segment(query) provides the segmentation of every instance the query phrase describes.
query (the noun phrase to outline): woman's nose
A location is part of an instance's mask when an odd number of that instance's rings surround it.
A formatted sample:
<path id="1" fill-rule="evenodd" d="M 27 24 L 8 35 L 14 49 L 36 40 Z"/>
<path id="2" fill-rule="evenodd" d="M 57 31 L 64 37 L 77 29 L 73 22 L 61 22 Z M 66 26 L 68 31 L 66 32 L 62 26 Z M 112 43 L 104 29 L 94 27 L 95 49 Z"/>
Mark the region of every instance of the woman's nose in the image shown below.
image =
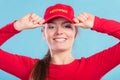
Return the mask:
<path id="1" fill-rule="evenodd" d="M 64 31 L 61 26 L 59 27 L 57 27 L 56 31 L 56 35 L 57 34 L 60 35 L 58 34 L 63 34 Z"/>

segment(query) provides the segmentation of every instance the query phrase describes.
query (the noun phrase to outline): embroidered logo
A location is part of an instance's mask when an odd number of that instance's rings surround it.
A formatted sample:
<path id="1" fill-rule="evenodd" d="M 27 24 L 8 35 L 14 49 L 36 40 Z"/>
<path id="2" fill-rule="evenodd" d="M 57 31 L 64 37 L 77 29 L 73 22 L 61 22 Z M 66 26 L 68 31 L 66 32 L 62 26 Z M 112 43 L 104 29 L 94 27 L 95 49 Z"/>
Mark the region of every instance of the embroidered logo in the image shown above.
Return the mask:
<path id="1" fill-rule="evenodd" d="M 57 12 L 69 13 L 68 12 L 68 11 L 64 9 L 54 9 L 50 11 L 50 14 Z"/>

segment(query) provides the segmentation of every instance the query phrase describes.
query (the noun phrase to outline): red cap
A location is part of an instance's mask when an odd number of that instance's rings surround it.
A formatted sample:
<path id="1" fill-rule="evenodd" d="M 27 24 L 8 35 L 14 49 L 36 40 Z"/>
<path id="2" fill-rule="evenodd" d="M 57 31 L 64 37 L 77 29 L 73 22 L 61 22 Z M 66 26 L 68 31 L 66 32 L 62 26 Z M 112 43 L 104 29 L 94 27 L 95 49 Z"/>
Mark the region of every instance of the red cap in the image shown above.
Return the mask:
<path id="1" fill-rule="evenodd" d="M 70 21 L 71 22 L 73 22 L 74 15 L 74 11 L 72 7 L 68 5 L 62 4 L 56 4 L 52 6 L 51 6 L 46 9 L 44 17 L 45 21 L 46 22 L 47 22 L 52 19 L 58 17 L 62 17 Z"/>

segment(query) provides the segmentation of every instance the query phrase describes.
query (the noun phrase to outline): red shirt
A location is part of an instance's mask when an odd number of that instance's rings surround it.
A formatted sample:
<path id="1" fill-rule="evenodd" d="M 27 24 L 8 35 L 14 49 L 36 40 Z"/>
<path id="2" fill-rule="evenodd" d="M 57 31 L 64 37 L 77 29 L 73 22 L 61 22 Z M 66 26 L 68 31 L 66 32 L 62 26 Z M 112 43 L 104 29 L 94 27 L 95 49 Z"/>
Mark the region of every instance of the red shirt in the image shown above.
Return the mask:
<path id="1" fill-rule="evenodd" d="M 108 72 L 119 64 L 120 64 L 120 43 L 117 44 L 107 49 L 97 53 L 89 57 L 85 58 L 77 59 L 70 63 L 69 64 L 61 65 L 50 64 L 50 73 L 47 77 L 47 80 L 99 80 Z M 39 59 L 35 59 L 28 57 L 15 54 L 12 54 L 8 52 L 4 51 L 1 48 L 0 51 L 0 69 L 1 69 L 9 73 L 14 75 L 19 78 L 23 80 L 28 80 L 30 74 L 35 64 L 38 60 Z M 101 18 L 95 17 L 95 20 L 94 25 L 92 29 L 93 30 L 104 33 L 106 33 L 109 35 L 111 35 L 119 39 L 120 39 L 120 23 L 112 20 L 108 20 Z M 11 37 L 16 34 L 20 32 L 16 30 L 15 31 L 13 24 L 14 22 L 7 25 L 0 29 L 0 45 L 1 45 Z"/>

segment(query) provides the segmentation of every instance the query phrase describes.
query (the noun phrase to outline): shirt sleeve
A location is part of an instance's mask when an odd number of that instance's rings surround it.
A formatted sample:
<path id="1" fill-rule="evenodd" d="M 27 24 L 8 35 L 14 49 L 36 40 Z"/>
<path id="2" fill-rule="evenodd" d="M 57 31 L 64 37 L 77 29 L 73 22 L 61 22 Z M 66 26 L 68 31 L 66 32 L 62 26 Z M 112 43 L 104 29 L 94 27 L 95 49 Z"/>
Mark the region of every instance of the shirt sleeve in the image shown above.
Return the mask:
<path id="1" fill-rule="evenodd" d="M 16 34 L 20 32 L 21 31 L 17 31 L 14 27 L 14 22 L 16 21 L 13 22 L 6 25 L 0 29 L 0 46 L 11 37 Z"/>
<path id="2" fill-rule="evenodd" d="M 96 66 L 100 74 L 99 76 L 102 77 L 104 75 L 119 64 L 120 64 L 120 43 L 117 44 L 107 49 L 97 53 L 98 54 L 95 54 L 87 58 L 88 63 L 91 63 L 95 65 L 93 66 Z M 95 20 L 94 27 L 91 29 L 102 33 L 105 33 L 109 35 L 113 36 L 118 39 L 120 39 L 120 23 L 116 21 L 112 20 L 102 19 L 104 18 L 95 17 Z"/>
<path id="3" fill-rule="evenodd" d="M 28 79 L 33 68 L 35 64 L 38 60 L 39 59 L 34 59 L 29 57 L 23 56 L 16 54 L 12 54 L 1 49 L 0 50 L 0 69 L 4 70 L 4 71 L 13 75 L 19 78 L 24 80 L 28 80 Z"/>
<path id="4" fill-rule="evenodd" d="M 96 67 L 99 74 L 97 75 L 100 77 L 104 76 L 104 75 L 115 67 L 120 64 L 120 43 L 117 44 L 107 49 L 97 53 L 87 58 L 87 60 L 86 60 L 88 64 L 94 65 Z M 95 75 L 94 72 L 93 74 Z"/>
<path id="5" fill-rule="evenodd" d="M 97 31 L 98 32 L 105 33 L 109 35 L 114 36 L 116 38 L 120 39 L 120 22 L 119 22 L 112 20 L 108 20 L 103 18 L 95 17 L 95 20 L 94 25 L 92 29 L 93 30 Z"/>
<path id="6" fill-rule="evenodd" d="M 38 60 L 39 59 L 34 59 L 29 57 L 23 56 L 17 54 L 13 54 L 5 51 L 1 49 L 0 50 L 0 69 L 5 71 L 6 72 L 11 74 L 23 80 L 28 80 L 30 74 L 35 64 Z M 6 25 L 0 29 L 0 46 L 4 43 L 10 38 L 16 34 L 20 32 L 21 31 L 17 31 L 14 27 L 14 23 L 15 21 Z"/>

